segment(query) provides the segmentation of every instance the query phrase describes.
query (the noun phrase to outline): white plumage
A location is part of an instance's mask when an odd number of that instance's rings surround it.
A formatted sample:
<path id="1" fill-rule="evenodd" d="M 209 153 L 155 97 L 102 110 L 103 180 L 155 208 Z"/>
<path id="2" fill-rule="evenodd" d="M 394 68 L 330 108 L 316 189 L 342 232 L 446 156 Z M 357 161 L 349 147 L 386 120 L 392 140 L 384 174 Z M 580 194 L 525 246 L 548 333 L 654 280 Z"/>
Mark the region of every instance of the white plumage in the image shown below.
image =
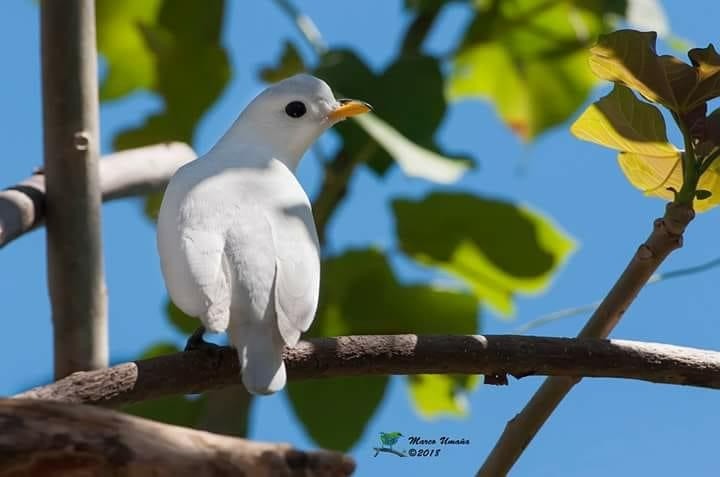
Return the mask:
<path id="1" fill-rule="evenodd" d="M 198 317 L 209 332 L 228 332 L 229 340 L 238 351 L 244 386 L 253 394 L 269 394 L 282 389 L 287 381 L 281 352 L 285 346 L 294 346 L 311 324 L 317 308 L 320 278 L 320 250 L 309 199 L 295 177 L 294 171 L 303 154 L 324 130 L 345 117 L 370 110 L 368 105 L 357 101 L 335 100 L 327 83 L 308 75 L 297 75 L 268 88 L 251 102 L 220 141 L 204 156 L 180 168 L 167 187 L 158 218 L 157 238 L 162 270 L 171 299 L 186 314 Z"/>

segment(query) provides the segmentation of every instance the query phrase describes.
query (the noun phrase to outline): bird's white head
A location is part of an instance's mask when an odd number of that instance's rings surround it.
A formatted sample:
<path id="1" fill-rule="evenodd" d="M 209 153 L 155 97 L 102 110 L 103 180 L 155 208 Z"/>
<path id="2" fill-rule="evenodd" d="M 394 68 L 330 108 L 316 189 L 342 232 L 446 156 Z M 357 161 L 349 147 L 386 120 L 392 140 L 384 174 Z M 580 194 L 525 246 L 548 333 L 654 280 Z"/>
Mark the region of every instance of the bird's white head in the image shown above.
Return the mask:
<path id="1" fill-rule="evenodd" d="M 267 149 L 270 155 L 285 163 L 291 170 L 295 169 L 302 156 L 324 131 L 338 122 L 352 116 L 366 112 L 372 109 L 367 103 L 361 101 L 335 98 L 330 88 L 324 81 L 307 74 L 298 74 L 270 86 L 257 96 L 246 108 L 218 144 L 219 147 L 232 149 L 241 146 L 250 146 Z"/>

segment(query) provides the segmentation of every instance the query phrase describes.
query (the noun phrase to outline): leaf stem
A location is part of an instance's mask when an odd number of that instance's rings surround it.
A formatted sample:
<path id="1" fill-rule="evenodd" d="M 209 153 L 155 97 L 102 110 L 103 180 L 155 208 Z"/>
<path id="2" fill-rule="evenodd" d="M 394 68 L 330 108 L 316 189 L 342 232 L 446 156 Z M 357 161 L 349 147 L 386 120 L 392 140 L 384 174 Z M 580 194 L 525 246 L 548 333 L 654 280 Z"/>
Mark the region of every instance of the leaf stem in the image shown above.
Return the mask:
<path id="1" fill-rule="evenodd" d="M 682 160 L 683 184 L 679 192 L 677 192 L 675 199 L 675 203 L 692 205 L 695 195 L 700 175 L 699 167 L 695 152 L 693 139 L 687 127 L 677 113 L 672 112 L 675 121 L 680 129 L 683 136 L 685 150 L 681 155 Z"/>

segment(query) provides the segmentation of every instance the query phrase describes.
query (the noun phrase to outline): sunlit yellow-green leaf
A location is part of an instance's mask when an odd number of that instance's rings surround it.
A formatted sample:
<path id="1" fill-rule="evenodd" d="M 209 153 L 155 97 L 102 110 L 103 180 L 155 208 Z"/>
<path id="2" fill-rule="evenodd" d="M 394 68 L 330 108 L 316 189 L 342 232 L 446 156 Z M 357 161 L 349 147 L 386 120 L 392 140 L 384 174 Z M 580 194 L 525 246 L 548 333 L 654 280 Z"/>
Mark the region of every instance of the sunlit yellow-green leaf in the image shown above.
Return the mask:
<path id="1" fill-rule="evenodd" d="M 443 269 L 466 282 L 483 302 L 506 316 L 514 313 L 512 298 L 517 293 L 531 294 L 541 292 L 549 285 L 551 278 L 575 247 L 574 241 L 548 218 L 523 206 L 465 194 L 435 193 L 419 201 L 397 200 L 393 203 L 399 241 L 403 251 L 421 262 Z"/>
<path id="2" fill-rule="evenodd" d="M 97 47 L 106 61 L 107 73 L 101 84 L 100 95 L 102 100 L 116 99 L 137 89 L 150 88 L 156 79 L 154 54 L 146 43 L 142 31 L 142 26 L 150 26 L 155 24 L 162 0 L 125 0 L 120 2 L 113 0 L 96 0 Z"/>
<path id="3" fill-rule="evenodd" d="M 115 139 L 114 144 L 117 149 L 122 149 L 175 140 L 191 143 L 196 126 L 201 117 L 218 98 L 228 81 L 231 73 L 227 54 L 221 42 L 221 31 L 225 5 L 224 0 L 208 0 L 201 2 L 191 2 L 180 0 L 163 0 L 154 24 L 140 27 L 146 45 L 154 56 L 155 77 L 150 90 L 158 95 L 164 102 L 164 109 L 150 116 L 139 127 L 120 133 Z"/>
<path id="4" fill-rule="evenodd" d="M 408 379 L 410 395 L 417 413 L 426 419 L 433 419 L 441 417 L 465 417 L 469 411 L 466 393 L 476 387 L 480 379 L 476 376 L 432 375 L 410 375 Z"/>
<path id="5" fill-rule="evenodd" d="M 571 127 L 571 131 L 576 137 L 620 151 L 625 151 L 648 156 L 675 157 L 678 153 L 676 148 L 668 142 L 664 120 L 659 110 L 654 106 L 638 99 L 629 88 L 616 84 L 611 93 L 590 105 Z"/>
<path id="6" fill-rule="evenodd" d="M 669 188 L 680 190 L 683 182 L 679 151 L 675 156 L 656 157 L 627 152 L 623 152 L 618 155 L 618 162 L 623 172 L 633 186 L 641 190 L 647 195 L 661 198 L 670 201 L 674 200 L 674 194 Z M 714 207 L 720 203 L 720 174 L 711 167 L 702 175 L 697 189 L 710 191 L 712 195 L 705 199 L 694 199 L 693 208 L 698 212 L 702 212 Z"/>
<path id="7" fill-rule="evenodd" d="M 452 183 L 460 179 L 465 172 L 470 168 L 471 164 L 467 162 L 452 159 L 423 148 L 409 140 L 390 125 L 371 113 L 353 118 L 357 123 L 391 155 L 399 165 L 405 174 L 412 177 L 418 177 L 439 183 Z"/>
<path id="8" fill-rule="evenodd" d="M 482 98 L 492 101 L 503 121 L 521 137 L 529 141 L 542 132 L 567 120 L 585 100 L 597 80 L 592 74 L 587 63 L 587 45 L 604 28 L 603 17 L 600 12 L 582 3 L 564 2 L 548 3 L 541 0 L 497 2 L 497 11 L 479 11 L 467 31 L 461 47 L 453 60 L 453 66 L 448 83 L 448 92 L 451 99 Z"/>

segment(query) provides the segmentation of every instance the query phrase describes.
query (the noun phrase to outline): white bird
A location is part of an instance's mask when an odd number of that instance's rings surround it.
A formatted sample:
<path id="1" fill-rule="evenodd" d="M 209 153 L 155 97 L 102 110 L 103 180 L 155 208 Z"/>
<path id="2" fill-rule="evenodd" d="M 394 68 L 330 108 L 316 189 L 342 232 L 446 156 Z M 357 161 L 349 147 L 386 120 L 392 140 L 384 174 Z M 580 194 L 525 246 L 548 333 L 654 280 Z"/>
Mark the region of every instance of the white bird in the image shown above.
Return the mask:
<path id="1" fill-rule="evenodd" d="M 253 394 L 270 394 L 282 389 L 286 382 L 286 372 L 282 357 L 284 346 L 294 346 L 313 321 L 318 302 L 320 275 L 320 250 L 309 199 L 294 174 L 300 159 L 312 143 L 328 128 L 345 118 L 371 110 L 366 103 L 353 100 L 336 100 L 326 82 L 302 73 L 282 81 L 266 89 L 248 105 L 228 131 L 206 155 L 181 167 L 170 180 L 161 205 L 157 226 L 157 242 L 164 279 L 172 301 L 186 314 L 199 318 L 203 325 L 188 342 L 189 347 L 201 344 L 204 330 L 215 333 L 227 331 L 230 343 L 237 349 L 245 387 Z"/>

